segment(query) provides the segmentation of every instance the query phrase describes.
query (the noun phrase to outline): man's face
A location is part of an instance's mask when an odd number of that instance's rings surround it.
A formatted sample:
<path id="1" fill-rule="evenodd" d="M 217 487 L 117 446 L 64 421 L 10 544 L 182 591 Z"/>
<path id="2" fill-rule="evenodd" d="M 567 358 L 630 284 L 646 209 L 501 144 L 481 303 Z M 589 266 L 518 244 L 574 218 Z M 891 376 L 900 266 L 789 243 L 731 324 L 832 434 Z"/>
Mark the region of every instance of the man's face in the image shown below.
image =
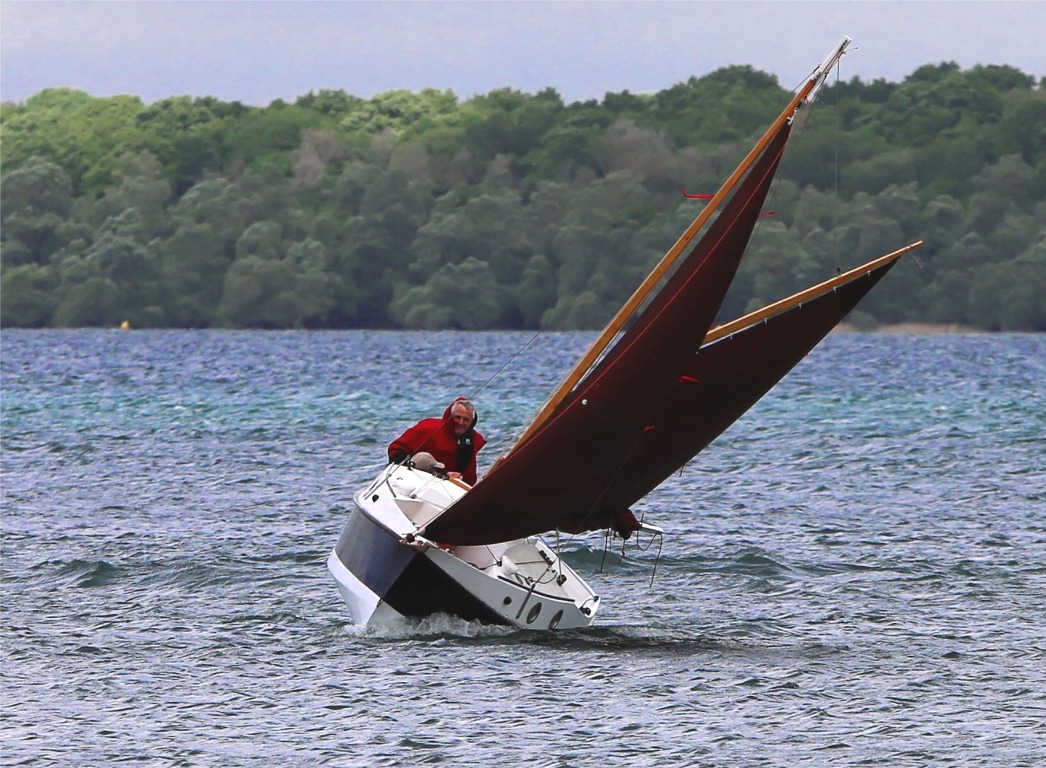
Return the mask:
<path id="1" fill-rule="evenodd" d="M 472 421 L 472 415 L 466 407 L 459 405 L 455 405 L 451 410 L 451 419 L 453 426 L 455 435 L 460 436 L 466 432 L 470 426 Z"/>

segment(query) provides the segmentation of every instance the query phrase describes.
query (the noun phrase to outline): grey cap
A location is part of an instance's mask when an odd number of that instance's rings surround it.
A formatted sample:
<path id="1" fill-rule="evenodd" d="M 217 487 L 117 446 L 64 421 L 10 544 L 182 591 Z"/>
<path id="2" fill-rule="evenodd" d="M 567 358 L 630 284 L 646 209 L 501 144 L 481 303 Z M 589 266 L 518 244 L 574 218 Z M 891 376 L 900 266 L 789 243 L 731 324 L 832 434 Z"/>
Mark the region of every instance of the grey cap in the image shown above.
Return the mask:
<path id="1" fill-rule="evenodd" d="M 425 471 L 440 470 L 445 469 L 445 464 L 438 462 L 429 452 L 418 452 L 413 455 L 411 461 L 415 468 Z"/>

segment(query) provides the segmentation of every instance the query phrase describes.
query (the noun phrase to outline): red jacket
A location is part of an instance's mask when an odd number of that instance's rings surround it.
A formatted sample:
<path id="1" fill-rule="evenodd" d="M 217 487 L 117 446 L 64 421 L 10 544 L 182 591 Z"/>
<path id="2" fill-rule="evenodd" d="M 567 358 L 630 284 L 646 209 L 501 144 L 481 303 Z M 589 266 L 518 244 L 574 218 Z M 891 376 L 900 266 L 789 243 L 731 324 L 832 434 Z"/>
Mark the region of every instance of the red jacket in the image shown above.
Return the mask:
<path id="1" fill-rule="evenodd" d="M 479 417 L 474 418 L 472 424 L 466 432 L 459 438 L 454 434 L 453 423 L 449 418 L 452 404 L 445 410 L 442 418 L 427 418 L 407 430 L 389 445 L 388 450 L 390 461 L 400 460 L 404 455 L 412 455 L 420 451 L 428 452 L 439 462 L 444 464 L 446 471 L 459 472 L 465 482 L 474 485 L 477 481 L 477 467 L 476 456 L 486 442 L 485 438 L 474 429 Z"/>

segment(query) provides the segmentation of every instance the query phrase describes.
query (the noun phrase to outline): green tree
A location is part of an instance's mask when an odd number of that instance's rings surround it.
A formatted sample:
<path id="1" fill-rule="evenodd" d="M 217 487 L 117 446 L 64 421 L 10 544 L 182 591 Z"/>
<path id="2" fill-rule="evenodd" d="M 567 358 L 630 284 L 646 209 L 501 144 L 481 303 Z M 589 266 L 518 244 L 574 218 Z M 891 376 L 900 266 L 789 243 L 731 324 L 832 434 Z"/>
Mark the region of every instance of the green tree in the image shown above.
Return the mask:
<path id="1" fill-rule="evenodd" d="M 56 289 L 58 285 L 58 279 L 52 268 L 33 264 L 25 264 L 5 271 L 0 282 L 0 326 L 40 328 L 49 325 L 56 307 Z"/>
<path id="2" fill-rule="evenodd" d="M 762 128 L 779 112 L 783 91 L 778 84 L 776 78 L 747 66 L 733 66 L 719 69 L 701 78 L 692 77 L 687 81 L 655 94 L 653 118 L 658 125 L 666 126 L 670 134 L 677 143 L 705 145 L 736 141 L 747 138 L 753 132 Z M 716 109 L 708 109 L 709 104 L 721 105 Z"/>
<path id="3" fill-rule="evenodd" d="M 464 330 L 477 330 L 500 327 L 504 308 L 501 294 L 488 263 L 470 257 L 459 264 L 452 264 L 432 275 L 424 285 L 412 287 L 398 286 L 391 307 L 393 317 L 402 327 L 430 330 L 453 328 Z"/>
<path id="4" fill-rule="evenodd" d="M 244 163 L 249 167 L 259 168 L 267 164 L 283 167 L 289 166 L 292 153 L 301 145 L 305 131 L 322 129 L 329 126 L 329 121 L 317 112 L 276 100 L 265 110 L 255 109 L 244 111 L 230 126 L 226 134 L 230 161 L 237 160 Z"/>
<path id="5" fill-rule="evenodd" d="M 518 290 L 514 292 L 516 306 L 523 325 L 528 328 L 539 328 L 545 312 L 554 306 L 556 299 L 556 279 L 552 265 L 548 258 L 541 254 L 534 254 L 529 260 L 523 272 Z"/>
<path id="6" fill-rule="evenodd" d="M 128 320 L 136 327 L 163 326 L 165 322 L 163 313 L 164 291 L 160 276 L 160 265 L 156 253 L 142 244 L 144 226 L 136 209 L 130 208 L 107 220 L 98 237 L 83 253 L 84 260 L 96 267 L 98 274 L 117 287 L 118 293 L 110 308 L 121 315 L 121 320 Z M 107 287 L 103 296 L 109 296 Z"/>
<path id="7" fill-rule="evenodd" d="M 136 124 L 142 135 L 141 144 L 163 163 L 166 180 L 179 196 L 200 180 L 208 170 L 215 171 L 223 170 L 233 157 L 233 148 L 229 140 L 230 130 L 237 120 L 252 111 L 236 102 L 224 103 L 212 98 L 193 98 L 183 96 L 164 99 L 144 108 L 136 117 Z"/>
<path id="8" fill-rule="evenodd" d="M 32 157 L 22 166 L 4 175 L 0 181 L 0 207 L 4 241 L 4 263 L 32 262 L 39 264 L 45 263 L 48 257 L 65 244 L 60 234 L 62 227 L 72 210 L 73 200 L 70 178 L 58 165 L 38 157 Z M 14 240 L 23 245 L 23 250 L 14 245 Z M 13 248 L 15 252 L 8 254 L 8 248 Z"/>
<path id="9" fill-rule="evenodd" d="M 434 273 L 447 265 L 460 264 L 470 258 L 483 261 L 493 268 L 499 282 L 514 285 L 518 280 L 527 261 L 535 249 L 530 239 L 531 228 L 527 213 L 518 194 L 508 189 L 468 200 L 463 207 L 434 212 L 429 222 L 420 228 L 410 249 L 415 258 L 410 270 L 415 279 L 426 280 Z"/>
<path id="10" fill-rule="evenodd" d="M 120 322 L 198 327 L 240 323 L 262 327 L 384 327 L 407 321 L 422 327 L 474 327 L 478 316 L 502 327 L 599 327 L 701 209 L 678 191 L 714 192 L 787 97 L 773 76 L 746 67 L 729 67 L 647 96 L 622 93 L 567 105 L 552 88 L 533 95 L 505 88 L 461 101 L 450 91 L 391 92 L 367 99 L 327 90 L 259 108 L 210 98 L 173 97 L 146 106 L 134 96 L 98 98 L 71 89 L 48 89 L 22 103 L 0 104 L 0 218 L 1 323 L 30 325 Z M 723 309 L 737 313 L 915 239 L 927 241 L 917 255 L 921 269 L 896 269 L 862 305 L 870 321 L 900 319 L 982 323 L 995 329 L 1036 327 L 1034 250 L 1043 226 L 1046 182 L 1046 89 L 1012 67 L 986 66 L 968 70 L 946 63 L 921 67 L 902 83 L 847 81 L 826 86 L 809 121 L 802 117 L 782 164 L 774 197 Z M 488 295 L 468 317 L 431 303 L 446 287 L 444 277 L 456 273 L 468 285 L 488 285 Z M 407 308 L 408 294 L 424 311 Z"/>
<path id="11" fill-rule="evenodd" d="M 243 259 L 251 257 L 266 260 L 277 260 L 285 257 L 285 249 L 280 225 L 273 221 L 257 221 L 246 228 L 236 242 L 236 259 Z"/>
<path id="12" fill-rule="evenodd" d="M 160 269 L 163 282 L 167 289 L 165 314 L 172 326 L 187 328 L 205 328 L 215 323 L 217 310 L 222 297 L 225 278 L 231 259 L 222 233 L 210 224 L 182 221 L 170 238 L 160 244 Z"/>
<path id="13" fill-rule="evenodd" d="M 161 233 L 168 225 L 168 217 L 165 207 L 172 195 L 170 185 L 163 177 L 163 171 L 156 157 L 147 152 L 139 154 L 125 154 L 120 160 L 120 165 L 115 175 L 114 184 L 108 188 L 100 199 L 89 206 L 88 220 L 97 227 L 111 217 L 117 217 L 132 209 L 140 222 L 140 240 L 144 243 Z"/>
<path id="14" fill-rule="evenodd" d="M 120 301 L 120 290 L 114 282 L 105 277 L 95 276 L 72 285 L 55 311 L 54 324 L 59 327 L 116 327 L 124 319 Z"/>
<path id="15" fill-rule="evenodd" d="M 406 90 L 394 90 L 376 95 L 370 101 L 353 103 L 351 111 L 346 111 L 340 121 L 340 128 L 347 133 L 373 135 L 390 128 L 396 133 L 421 130 L 430 121 L 455 113 L 457 99 L 452 92 L 427 88 L 416 94 Z"/>
<path id="16" fill-rule="evenodd" d="M 66 135 L 70 126 L 70 117 L 92 101 L 92 97 L 84 92 L 67 88 L 44 89 L 29 99 L 23 106 L 6 102 L 1 106 L 3 119 L 0 123 L 0 142 L 3 146 L 3 164 L 16 169 L 35 157 L 61 164 L 56 149 L 66 143 Z"/>
<path id="17" fill-rule="evenodd" d="M 1046 239 L 1040 238 L 1039 242 L 1014 261 L 996 264 L 984 264 L 978 268 L 975 282 L 970 291 L 969 306 L 969 319 L 979 326 L 993 330 L 1014 331 L 1046 331 Z"/>
<path id="18" fill-rule="evenodd" d="M 290 259 L 274 260 L 251 256 L 232 263 L 226 276 L 223 296 L 218 312 L 219 320 L 225 324 L 234 327 L 271 329 L 304 327 L 309 318 L 323 314 L 329 307 L 326 282 L 322 275 L 302 274 Z"/>

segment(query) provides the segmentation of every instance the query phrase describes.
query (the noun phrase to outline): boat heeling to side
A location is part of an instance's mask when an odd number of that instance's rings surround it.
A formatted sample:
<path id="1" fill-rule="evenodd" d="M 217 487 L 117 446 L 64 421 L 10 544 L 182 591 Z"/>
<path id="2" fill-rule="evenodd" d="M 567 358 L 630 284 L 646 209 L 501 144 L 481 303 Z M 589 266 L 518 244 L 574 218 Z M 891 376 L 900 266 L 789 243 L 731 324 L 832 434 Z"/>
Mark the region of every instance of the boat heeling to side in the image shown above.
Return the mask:
<path id="1" fill-rule="evenodd" d="M 917 242 L 721 326 L 712 329 L 760 218 L 799 109 L 813 98 L 851 42 L 846 37 L 793 97 L 744 159 L 578 361 L 508 451 L 496 459 L 481 481 L 471 490 L 410 466 L 389 465 L 368 488 L 354 495 L 355 508 L 328 563 L 357 624 L 443 613 L 470 620 L 534 629 L 585 627 L 593 621 L 600 599 L 537 536 L 553 530 L 586 531 L 619 520 L 656 487 L 686 465 L 798 364 Z M 582 456 L 599 456 L 599 462 L 576 462 Z"/>
<path id="2" fill-rule="evenodd" d="M 406 465 L 389 465 L 370 486 L 355 493 L 354 508 L 327 563 L 356 624 L 379 624 L 403 618 L 419 618 L 435 614 L 447 614 L 470 621 L 538 630 L 577 628 L 591 625 L 600 603 L 592 589 L 538 537 L 490 545 L 450 547 L 431 541 L 422 534 L 425 524 L 467 491 L 453 482 Z"/>

